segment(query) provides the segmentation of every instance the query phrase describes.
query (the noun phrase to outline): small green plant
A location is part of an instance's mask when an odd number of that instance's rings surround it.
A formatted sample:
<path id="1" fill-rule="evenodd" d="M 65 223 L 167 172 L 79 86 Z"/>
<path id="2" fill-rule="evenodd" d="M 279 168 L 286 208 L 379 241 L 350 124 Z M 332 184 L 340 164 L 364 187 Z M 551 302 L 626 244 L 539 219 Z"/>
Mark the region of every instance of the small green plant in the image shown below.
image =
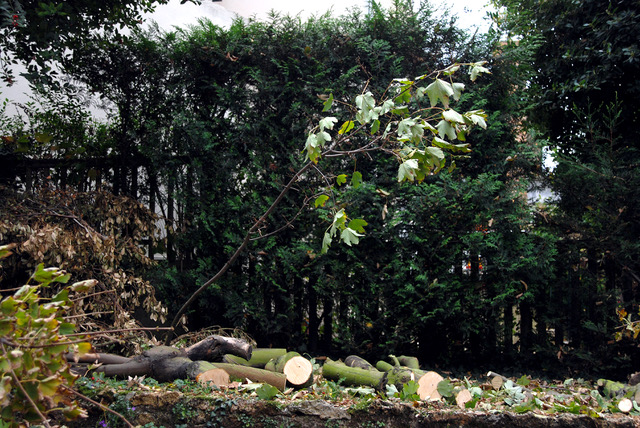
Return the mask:
<path id="1" fill-rule="evenodd" d="M 67 419 L 73 419 L 86 415 L 85 411 L 76 401 L 72 387 L 77 378 L 71 371 L 65 355 L 69 353 L 76 356 L 89 352 L 92 344 L 75 334 L 75 325 L 65 318 L 66 312 L 72 308 L 75 295 L 92 289 L 98 281 L 92 280 L 82 281 L 64 287 L 51 298 L 40 297 L 40 292 L 56 284 L 66 284 L 71 276 L 58 268 L 45 268 L 41 263 L 24 286 L 20 287 L 13 295 L 3 298 L 0 303 L 0 405 L 3 409 L 0 415 L 3 427 L 16 427 L 39 423 L 49 428 L 48 415 L 54 411 L 60 411 Z M 10 255 L 11 246 L 1 246 L 0 259 Z"/>
<path id="2" fill-rule="evenodd" d="M 181 422 L 188 422 L 197 416 L 198 412 L 197 410 L 190 406 L 189 402 L 182 401 L 177 403 L 173 406 L 172 411 L 177 420 Z"/>
<path id="3" fill-rule="evenodd" d="M 271 400 L 277 396 L 279 392 L 278 389 L 271 385 L 265 383 L 263 385 L 256 389 L 256 392 L 259 398 L 263 400 Z"/>
<path id="4" fill-rule="evenodd" d="M 121 416 L 127 419 L 134 419 L 136 407 L 132 406 L 128 395 L 124 394 L 120 394 L 115 398 L 114 402 L 109 405 L 109 409 L 110 409 L 118 413 L 118 414 L 107 412 L 102 420 L 98 422 L 98 427 L 108 427 L 112 428 L 124 426 L 124 423 Z"/>
<path id="5" fill-rule="evenodd" d="M 405 383 L 401 391 L 399 391 L 398 396 L 401 400 L 406 401 L 418 401 L 421 399 L 417 393 L 419 386 L 417 382 L 413 381 L 408 381 L 410 382 Z"/>

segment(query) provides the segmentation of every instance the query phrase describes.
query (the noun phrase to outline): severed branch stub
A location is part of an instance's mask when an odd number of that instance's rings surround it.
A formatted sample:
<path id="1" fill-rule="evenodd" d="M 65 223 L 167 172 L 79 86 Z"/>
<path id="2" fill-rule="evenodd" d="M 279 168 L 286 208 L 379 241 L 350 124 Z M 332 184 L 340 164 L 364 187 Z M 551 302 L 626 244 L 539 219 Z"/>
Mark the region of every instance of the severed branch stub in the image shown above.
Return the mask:
<path id="1" fill-rule="evenodd" d="M 230 354 L 241 357 L 247 360 L 251 359 L 252 351 L 251 345 L 242 339 L 233 338 L 216 335 L 212 335 L 186 348 L 185 351 L 191 360 L 218 361 L 222 360 L 223 355 Z"/>
<path id="2" fill-rule="evenodd" d="M 220 361 L 225 354 L 231 354 L 250 359 L 252 351 L 251 345 L 244 340 L 215 335 L 206 338 L 184 349 L 179 349 L 166 346 L 158 346 L 145 351 L 140 355 L 130 358 L 123 357 L 111 354 L 88 354 L 83 356 L 78 360 L 71 354 L 67 354 L 67 360 L 72 363 L 79 364 L 92 364 L 96 363 L 102 365 L 92 370 L 110 376 L 125 377 L 147 375 L 161 382 L 189 378 L 196 379 L 198 375 L 215 367 L 209 363 Z"/>

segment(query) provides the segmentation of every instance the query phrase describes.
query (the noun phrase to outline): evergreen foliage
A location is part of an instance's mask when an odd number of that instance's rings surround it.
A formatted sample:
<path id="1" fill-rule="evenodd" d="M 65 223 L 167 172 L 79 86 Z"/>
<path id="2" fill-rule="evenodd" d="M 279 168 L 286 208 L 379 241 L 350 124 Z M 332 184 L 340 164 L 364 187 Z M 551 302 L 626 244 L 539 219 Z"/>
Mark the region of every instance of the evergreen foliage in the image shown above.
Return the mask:
<path id="1" fill-rule="evenodd" d="M 27 182 L 23 166 L 35 158 L 47 158 L 54 182 L 65 183 L 73 164 L 78 186 L 109 185 L 114 194 L 131 196 L 164 216 L 166 234 L 157 246 L 150 242 L 149 252 L 166 256 L 150 279 L 163 301 L 174 311 L 227 260 L 241 242 L 247 227 L 266 209 L 305 159 L 300 153 L 309 129 L 318 124 L 324 105 L 333 98 L 332 116 L 344 117 L 354 94 L 369 92 L 382 100 L 391 79 L 418 76 L 456 63 L 488 59 L 491 72 L 480 87 L 468 79 L 460 101 L 464 109 L 489 111 L 486 131 L 465 136 L 473 151 L 454 158 L 459 168 L 400 185 L 396 179 L 399 164 L 391 159 L 323 159 L 329 170 L 348 172 L 343 176 L 308 177 L 284 202 L 228 273 L 207 290 L 187 316 L 189 329 L 217 325 L 242 327 L 262 345 L 293 347 L 300 352 L 355 353 L 371 358 L 386 354 L 417 354 L 425 364 L 491 364 L 535 361 L 553 367 L 560 357 L 599 350 L 613 331 L 611 300 L 596 306 L 600 298 L 633 291 L 631 282 L 607 285 L 635 275 L 636 235 L 633 131 L 638 109 L 628 108 L 633 93 L 634 49 L 627 33 L 632 10 L 610 8 L 610 24 L 592 3 L 593 15 L 573 13 L 559 0 L 548 10 L 535 2 L 507 5 L 527 14 L 520 21 L 501 16 L 513 33 L 527 35 L 517 45 L 503 46 L 495 35 L 468 37 L 450 20 L 436 17 L 425 2 L 416 13 L 409 2 L 399 1 L 388 11 L 377 8 L 339 18 L 320 16 L 307 20 L 275 14 L 265 22 L 236 20 L 228 30 L 206 21 L 188 29 L 136 31 L 128 38 L 83 39 L 63 64 L 79 88 L 100 93 L 117 111 L 108 126 L 87 126 L 84 137 L 70 138 L 62 149 L 48 150 L 58 141 L 57 128 L 84 121 L 72 106 L 43 134 L 16 131 L 2 153 L 14 168 L 4 172 L 5 183 L 15 176 Z M 351 215 L 368 220 L 367 233 L 358 246 L 335 246 L 322 255 L 323 234 L 333 218 L 321 196 L 329 183 L 343 183 L 330 202 L 348 205 Z M 552 178 L 561 199 L 556 209 L 531 207 L 525 195 L 541 172 L 541 140 L 526 135 L 531 123 L 558 148 L 559 162 Z M 593 74 L 577 67 L 577 57 L 563 58 L 565 52 L 592 52 Z M 611 58 L 605 61 L 602 51 L 569 44 L 611 40 Z M 50 170 L 36 170 L 29 175 L 34 187 L 45 182 Z M 596 37 L 576 23 L 586 16 L 592 16 Z M 617 63 L 622 77 L 604 91 Z M 548 30 L 561 23 L 550 19 L 568 19 L 562 34 Z M 597 342 L 587 333 L 600 329 Z M 602 274 L 610 265 L 615 275 Z M 624 296 L 625 306 L 636 297 Z"/>
<path id="2" fill-rule="evenodd" d="M 558 236 L 558 263 L 555 267 L 558 280 L 554 294 L 571 308 L 564 309 L 559 304 L 549 317 L 551 324 L 570 326 L 565 330 L 556 326 L 556 342 L 562 351 L 589 365 L 603 358 L 623 369 L 629 362 L 629 344 L 622 342 L 613 347 L 609 342 L 619 322 L 615 314 L 638 313 L 637 285 L 640 281 L 638 234 L 638 131 L 639 119 L 637 103 L 640 69 L 637 34 L 640 29 L 640 18 L 637 1 L 573 1 L 555 0 L 548 2 L 494 2 L 503 7 L 498 22 L 517 42 L 508 47 L 509 54 L 518 59 L 514 71 L 526 89 L 521 99 L 522 114 L 541 137 L 547 139 L 556 164 L 549 178 L 557 199 L 545 212 L 542 226 Z M 563 338 L 567 339 L 570 348 L 563 348 Z M 624 357 L 611 359 L 618 353 Z"/>

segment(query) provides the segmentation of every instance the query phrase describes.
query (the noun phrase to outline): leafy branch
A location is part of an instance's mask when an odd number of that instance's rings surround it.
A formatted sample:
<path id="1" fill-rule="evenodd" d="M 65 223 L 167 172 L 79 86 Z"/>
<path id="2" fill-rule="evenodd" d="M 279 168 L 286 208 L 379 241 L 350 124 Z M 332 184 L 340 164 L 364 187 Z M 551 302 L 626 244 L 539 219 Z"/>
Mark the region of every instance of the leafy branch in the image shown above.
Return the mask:
<path id="1" fill-rule="evenodd" d="M 322 158 L 349 157 L 377 151 L 393 155 L 399 161 L 398 181 L 422 181 L 426 176 L 438 173 L 446 164 L 446 152 L 470 152 L 465 138 L 472 126 L 477 125 L 485 129 L 486 114 L 481 110 L 474 110 L 461 114 L 449 108 L 450 98 L 458 101 L 465 85 L 453 81 L 453 74 L 463 66 L 468 66 L 472 82 L 482 73 L 489 73 L 483 62 L 466 64 L 455 64 L 443 70 L 420 76 L 413 80 L 393 79 L 385 93 L 391 96 L 377 102 L 369 91 L 355 97 L 355 105 L 347 106 L 351 117 L 335 131 L 338 118 L 330 116 L 320 119 L 317 126 L 308 133 L 304 149 L 307 161 L 293 176 L 266 210 L 247 231 L 241 243 L 219 271 L 197 289 L 182 306 L 174 317 L 170 327 L 175 328 L 187 310 L 199 295 L 222 276 L 245 250 L 255 234 L 260 232 L 263 226 L 295 184 L 304 178 L 306 173 L 314 168 L 319 171 L 318 164 Z M 334 202 L 331 224 L 325 232 L 322 243 L 322 254 L 327 251 L 333 239 L 339 232 L 341 241 L 350 246 L 356 244 L 364 234 L 367 223 L 364 219 L 350 219 L 344 208 L 338 209 Z M 327 185 L 327 193 L 332 193 L 336 187 L 346 183 L 346 174 L 336 175 L 336 183 Z M 359 138 L 364 142 L 359 148 L 344 150 L 343 143 L 351 142 Z M 316 207 L 324 206 L 330 197 L 323 193 L 313 202 Z M 334 100 L 331 93 L 323 105 L 323 112 L 330 111 Z M 357 171 L 353 173 L 352 186 L 358 187 L 363 176 Z M 420 105 L 426 95 L 431 105 L 425 108 Z M 421 86 L 429 77 L 433 80 L 427 87 Z M 165 338 L 165 344 L 169 344 L 171 336 L 168 332 Z M 449 168 L 454 168 L 456 163 L 452 161 Z M 435 126 L 429 122 L 439 120 Z M 449 142 L 457 140 L 463 143 Z"/>

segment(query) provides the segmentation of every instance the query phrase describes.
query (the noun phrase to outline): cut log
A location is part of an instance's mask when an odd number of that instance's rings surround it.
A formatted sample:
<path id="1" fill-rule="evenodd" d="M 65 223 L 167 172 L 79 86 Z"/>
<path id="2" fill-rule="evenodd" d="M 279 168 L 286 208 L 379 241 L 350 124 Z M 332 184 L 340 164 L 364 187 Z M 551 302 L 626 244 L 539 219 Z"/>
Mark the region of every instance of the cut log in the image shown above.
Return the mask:
<path id="1" fill-rule="evenodd" d="M 264 368 L 267 363 L 271 360 L 287 353 L 287 350 L 283 348 L 254 348 L 250 359 L 248 359 L 248 365 L 252 367 L 260 368 Z"/>
<path id="2" fill-rule="evenodd" d="M 286 377 L 284 374 L 257 368 L 225 363 L 215 363 L 213 367 L 222 369 L 225 371 L 233 378 L 243 381 L 247 379 L 253 382 L 262 383 L 267 383 L 277 388 L 278 390 L 283 391 L 286 387 Z"/>
<path id="3" fill-rule="evenodd" d="M 496 390 L 499 390 L 502 386 L 508 379 L 506 377 L 492 371 L 487 372 L 487 376 L 491 378 L 491 383 L 492 387 Z"/>
<path id="4" fill-rule="evenodd" d="M 430 371 L 424 374 L 418 381 L 419 387 L 417 392 L 422 400 L 437 400 L 441 398 L 441 396 L 437 390 L 438 385 L 444 378 L 436 372 Z"/>
<path id="5" fill-rule="evenodd" d="M 463 410 L 465 409 L 466 405 L 466 403 L 472 400 L 471 392 L 467 389 L 462 389 L 456 396 L 456 402 L 459 408 Z"/>
<path id="6" fill-rule="evenodd" d="M 381 360 L 376 363 L 376 369 L 382 372 L 387 372 L 395 367 L 387 362 Z"/>
<path id="7" fill-rule="evenodd" d="M 244 358 L 229 354 L 226 354 L 222 356 L 221 362 L 231 364 L 235 364 L 245 366 L 250 366 L 248 360 L 244 359 Z"/>
<path id="8" fill-rule="evenodd" d="M 633 408 L 633 404 L 631 400 L 627 398 L 623 398 L 618 404 L 618 406 L 617 406 L 621 412 L 625 413 L 629 413 Z"/>
<path id="9" fill-rule="evenodd" d="M 212 335 L 184 349 L 188 357 L 192 360 L 215 361 L 220 361 L 225 354 L 232 354 L 248 360 L 252 357 L 252 348 L 250 344 L 244 340 L 216 335 Z"/>
<path id="10" fill-rule="evenodd" d="M 502 386 L 504 383 L 504 381 L 502 377 L 498 376 L 493 376 L 495 377 L 491 378 L 491 384 L 494 390 L 499 390 Z"/>
<path id="11" fill-rule="evenodd" d="M 226 371 L 220 368 L 214 368 L 198 374 L 195 379 L 199 383 L 205 385 L 213 385 L 219 387 L 224 387 L 229 385 L 230 376 Z"/>
<path id="12" fill-rule="evenodd" d="M 346 358 L 344 362 L 346 366 L 353 367 L 358 367 L 367 370 L 377 370 L 374 366 L 364 359 L 358 356 L 354 355 L 351 355 Z"/>
<path id="13" fill-rule="evenodd" d="M 410 356 L 399 356 L 397 359 L 401 366 L 407 367 L 413 369 L 420 369 L 420 366 L 418 358 Z"/>
<path id="14" fill-rule="evenodd" d="M 437 386 L 444 378 L 437 373 L 432 371 L 424 371 L 417 369 L 412 369 L 405 367 L 395 367 L 384 361 L 377 361 L 376 368 L 381 371 L 387 372 L 387 383 L 396 385 L 399 390 L 405 382 L 412 380 L 417 382 L 419 386 L 417 393 L 423 401 L 427 399 L 436 400 L 442 397 L 437 391 Z"/>
<path id="15" fill-rule="evenodd" d="M 387 383 L 395 385 L 400 390 L 403 386 L 403 385 L 411 381 L 418 382 L 420 378 L 424 376 L 426 373 L 419 370 L 414 370 L 404 367 L 394 367 L 386 373 L 387 375 Z"/>
<path id="16" fill-rule="evenodd" d="M 313 384 L 313 366 L 309 360 L 301 356 L 296 356 L 287 361 L 282 371 L 285 375 L 288 383 L 296 387 L 305 387 Z"/>
<path id="17" fill-rule="evenodd" d="M 267 370 L 285 374 L 288 383 L 292 386 L 298 388 L 309 386 L 313 383 L 313 366 L 310 361 L 296 352 L 291 351 L 287 353 L 269 361 L 265 366 L 265 370 Z"/>
<path id="18" fill-rule="evenodd" d="M 89 354 L 82 357 L 82 361 L 86 360 L 92 363 L 102 363 L 94 371 L 103 373 L 108 376 L 125 377 L 147 375 L 160 382 L 164 382 L 186 378 L 195 379 L 199 373 L 216 368 L 207 362 L 220 360 L 222 356 L 231 353 L 250 358 L 252 351 L 251 346 L 243 340 L 214 335 L 184 349 L 178 349 L 166 346 L 160 346 L 152 348 L 133 358 L 126 358 L 108 354 Z M 67 355 L 67 359 L 73 361 L 74 355 Z"/>
<path id="19" fill-rule="evenodd" d="M 329 380 L 336 381 L 344 378 L 344 384 L 348 386 L 369 386 L 382 391 L 386 385 L 386 373 L 375 370 L 369 370 L 357 367 L 350 367 L 343 363 L 327 359 L 322 368 L 322 373 L 324 378 Z"/>

